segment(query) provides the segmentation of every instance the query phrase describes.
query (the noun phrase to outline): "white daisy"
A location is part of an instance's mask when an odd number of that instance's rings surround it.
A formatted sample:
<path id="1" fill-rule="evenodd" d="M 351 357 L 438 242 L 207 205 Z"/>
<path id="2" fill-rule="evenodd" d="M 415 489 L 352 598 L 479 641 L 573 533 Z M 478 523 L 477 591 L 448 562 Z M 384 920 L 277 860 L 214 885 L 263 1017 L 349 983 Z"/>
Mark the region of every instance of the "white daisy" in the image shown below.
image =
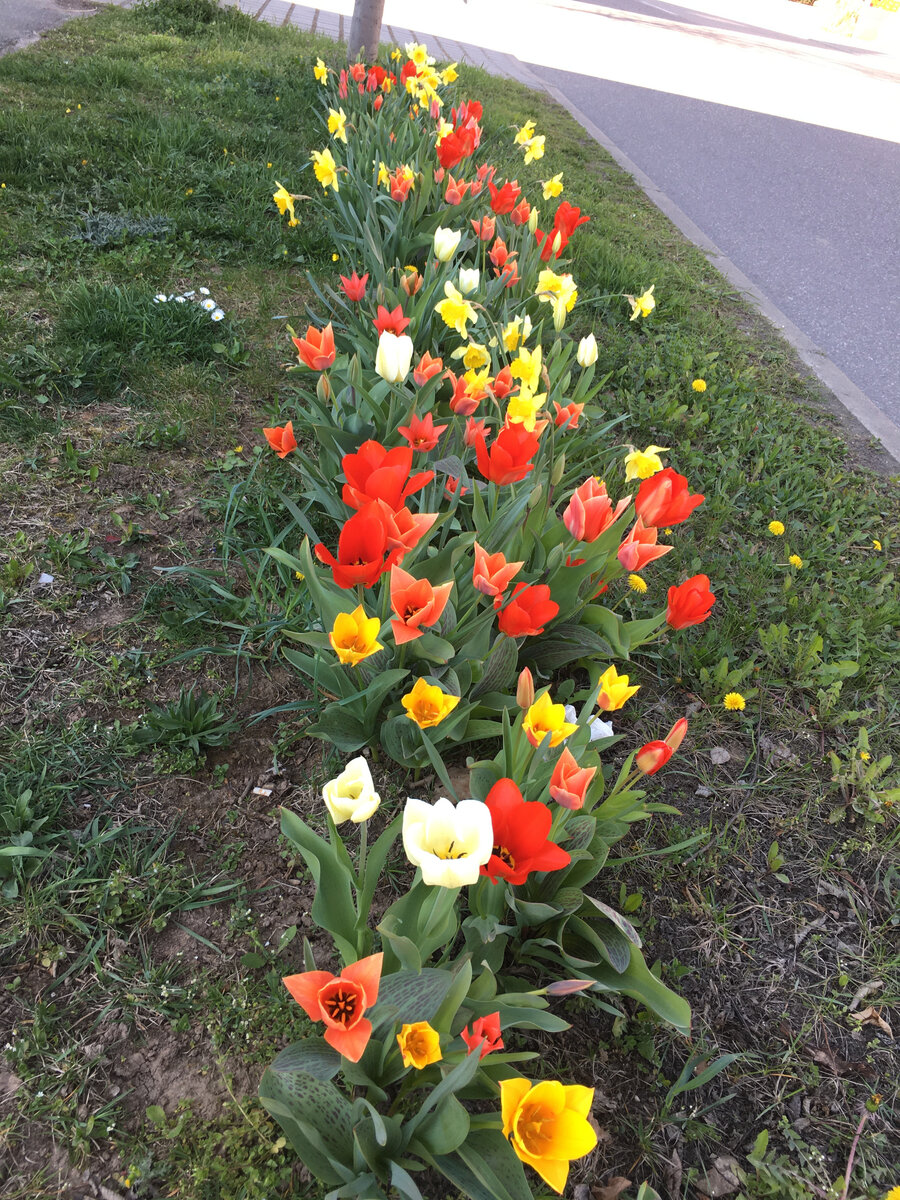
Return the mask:
<path id="1" fill-rule="evenodd" d="M 211 298 L 207 298 L 201 302 L 201 307 L 206 311 L 210 311 L 216 307 L 215 301 Z"/>
<path id="2" fill-rule="evenodd" d="M 187 291 L 183 294 L 185 299 L 192 299 L 196 295 L 195 290 L 191 289 L 191 290 Z"/>
<path id="3" fill-rule="evenodd" d="M 205 287 L 199 287 L 199 293 L 205 296 L 210 296 L 210 290 Z"/>
<path id="4" fill-rule="evenodd" d="M 224 318 L 225 312 L 220 308 L 216 308 L 211 314 L 211 320 L 218 322 Z"/>
<path id="5" fill-rule="evenodd" d="M 178 303 L 182 303 L 186 302 L 186 298 L 182 295 L 175 296 L 175 301 Z"/>
<path id="6" fill-rule="evenodd" d="M 167 301 L 167 296 L 163 293 L 158 293 L 154 298 L 154 303 L 163 303 Z"/>

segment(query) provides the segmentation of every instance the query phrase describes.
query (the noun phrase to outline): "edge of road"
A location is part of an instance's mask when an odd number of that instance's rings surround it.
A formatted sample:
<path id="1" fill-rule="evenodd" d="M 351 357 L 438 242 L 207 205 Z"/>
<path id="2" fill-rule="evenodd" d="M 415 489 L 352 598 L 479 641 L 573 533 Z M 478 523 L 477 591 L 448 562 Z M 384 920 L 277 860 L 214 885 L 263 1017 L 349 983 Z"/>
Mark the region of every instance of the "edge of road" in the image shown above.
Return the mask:
<path id="1" fill-rule="evenodd" d="M 639 167 L 575 104 L 558 88 L 534 73 L 527 64 L 515 58 L 519 81 L 545 93 L 566 109 L 594 140 L 604 148 L 624 171 L 631 175 L 648 197 L 664 214 L 756 308 L 790 345 L 801 360 L 838 403 L 834 410 L 845 426 L 856 426 L 855 433 L 877 439 L 886 454 L 900 471 L 900 427 L 878 408 L 829 356 L 762 292 L 658 185 Z"/>

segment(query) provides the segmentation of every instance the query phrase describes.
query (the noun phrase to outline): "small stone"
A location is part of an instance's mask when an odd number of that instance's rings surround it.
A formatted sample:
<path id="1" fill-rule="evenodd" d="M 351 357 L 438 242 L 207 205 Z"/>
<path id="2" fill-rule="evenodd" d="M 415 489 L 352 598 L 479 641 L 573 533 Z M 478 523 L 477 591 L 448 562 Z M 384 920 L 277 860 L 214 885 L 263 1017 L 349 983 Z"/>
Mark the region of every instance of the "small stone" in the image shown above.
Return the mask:
<path id="1" fill-rule="evenodd" d="M 706 798 L 710 797 L 712 794 L 712 790 L 704 785 L 699 785 L 694 794 L 699 797 Z"/>
<path id="2" fill-rule="evenodd" d="M 730 761 L 731 757 L 730 753 L 723 747 L 715 747 L 710 750 L 710 759 L 713 765 L 723 765 Z"/>

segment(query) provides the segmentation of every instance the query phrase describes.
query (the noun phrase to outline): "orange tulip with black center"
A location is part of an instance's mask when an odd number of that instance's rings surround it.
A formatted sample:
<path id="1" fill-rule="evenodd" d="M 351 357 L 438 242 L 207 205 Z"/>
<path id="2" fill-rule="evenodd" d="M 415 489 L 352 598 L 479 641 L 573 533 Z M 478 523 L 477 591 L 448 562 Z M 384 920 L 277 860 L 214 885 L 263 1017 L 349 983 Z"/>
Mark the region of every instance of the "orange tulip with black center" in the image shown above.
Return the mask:
<path id="1" fill-rule="evenodd" d="M 453 585 L 453 580 L 435 587 L 426 579 L 419 580 L 398 566 L 394 566 L 391 571 L 390 586 L 391 608 L 398 615 L 390 620 L 396 646 L 423 636 L 423 627 L 430 627 L 439 620 L 447 604 Z"/>
<path id="2" fill-rule="evenodd" d="M 378 995 L 384 954 L 379 953 L 364 958 L 345 968 L 337 977 L 326 971 L 310 971 L 286 977 L 282 980 L 294 1000 L 303 1008 L 310 1020 L 326 1024 L 325 1041 L 350 1061 L 359 1062 L 372 1034 L 372 1022 L 363 1014 L 375 1005 Z"/>
<path id="3" fill-rule="evenodd" d="M 347 481 L 342 490 L 342 499 L 349 507 L 359 509 L 368 502 L 380 500 L 395 512 L 402 508 L 408 498 L 431 481 L 435 473 L 428 471 L 411 475 L 413 453 L 410 447 L 396 447 L 389 450 L 376 441 L 371 440 L 362 444 L 356 453 L 345 455 L 342 460 L 342 468 Z"/>
<path id="4" fill-rule="evenodd" d="M 366 588 L 372 587 L 384 572 L 401 559 L 403 549 L 392 549 L 388 544 L 388 532 L 379 504 L 374 502 L 366 505 L 346 521 L 339 536 L 337 558 L 322 542 L 315 546 L 315 554 L 320 561 L 331 567 L 334 581 L 338 587 L 349 588 L 361 583 Z"/>
<path id="5" fill-rule="evenodd" d="M 547 838 L 553 821 L 550 809 L 539 801 L 525 801 L 516 783 L 511 778 L 501 778 L 490 790 L 485 801 L 490 812 L 493 830 L 492 856 L 479 872 L 495 883 L 503 879 L 514 885 L 524 883 L 531 872 L 557 870 L 569 865 L 571 859 L 569 853 Z"/>
<path id="6" fill-rule="evenodd" d="M 427 452 L 435 448 L 441 435 L 448 428 L 446 424 L 435 426 L 432 412 L 427 413 L 424 417 L 419 417 L 414 411 L 410 417 L 408 426 L 400 426 L 397 431 L 409 444 L 414 451 Z"/>

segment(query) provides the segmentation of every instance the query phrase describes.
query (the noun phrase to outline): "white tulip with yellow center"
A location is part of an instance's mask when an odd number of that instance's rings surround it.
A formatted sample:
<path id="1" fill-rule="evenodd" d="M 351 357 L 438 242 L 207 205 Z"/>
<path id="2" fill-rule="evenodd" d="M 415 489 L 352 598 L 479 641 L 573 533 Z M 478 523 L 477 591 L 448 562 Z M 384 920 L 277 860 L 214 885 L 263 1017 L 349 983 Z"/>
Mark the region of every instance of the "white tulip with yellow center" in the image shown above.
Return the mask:
<path id="1" fill-rule="evenodd" d="M 368 763 L 364 757 L 360 756 L 350 761 L 340 775 L 326 783 L 323 788 L 323 798 L 329 813 L 337 826 L 348 820 L 359 823 L 371 817 L 380 805 L 380 795 L 376 792 Z"/>
<path id="2" fill-rule="evenodd" d="M 432 805 L 414 798 L 408 798 L 403 817 L 402 833 L 404 849 L 411 863 L 421 869 L 425 885 L 453 888 L 474 884 L 478 881 L 480 867 L 489 861 L 493 846 L 493 832 L 490 812 L 486 805 L 475 799 L 464 799 L 454 806 L 448 799 L 441 797 Z"/>
<path id="3" fill-rule="evenodd" d="M 375 370 L 382 378 L 391 383 L 402 383 L 409 373 L 413 352 L 413 343 L 408 335 L 396 335 L 386 329 L 380 336 L 376 357 Z"/>

